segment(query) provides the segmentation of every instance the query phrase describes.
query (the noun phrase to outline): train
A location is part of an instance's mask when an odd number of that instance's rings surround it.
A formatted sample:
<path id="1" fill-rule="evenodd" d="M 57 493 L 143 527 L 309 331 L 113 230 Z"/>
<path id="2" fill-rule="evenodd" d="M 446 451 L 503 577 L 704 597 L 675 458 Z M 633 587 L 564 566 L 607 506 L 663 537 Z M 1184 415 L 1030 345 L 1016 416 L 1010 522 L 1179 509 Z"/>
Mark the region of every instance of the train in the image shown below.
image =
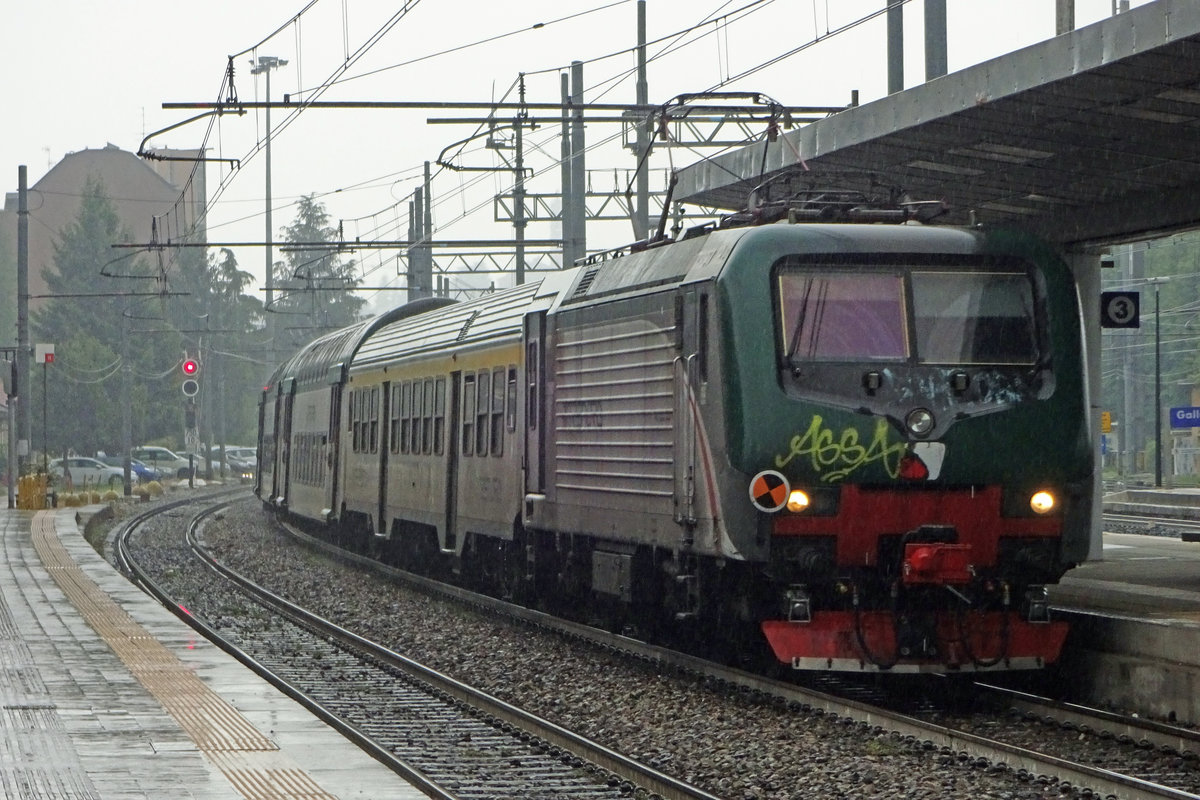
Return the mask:
<path id="1" fill-rule="evenodd" d="M 1051 618 L 1045 589 L 1088 555 L 1095 479 L 1079 291 L 1070 269 L 1050 245 L 1020 231 L 923 223 L 911 213 L 831 214 L 822 211 L 696 227 L 671 240 L 634 245 L 472 300 L 421 299 L 320 337 L 278 367 L 261 394 L 257 494 L 266 508 L 403 567 L 490 590 L 514 600 L 684 642 L 722 641 L 730 653 L 760 652 L 783 670 L 918 673 L 1038 669 L 1059 658 L 1067 623 Z"/>

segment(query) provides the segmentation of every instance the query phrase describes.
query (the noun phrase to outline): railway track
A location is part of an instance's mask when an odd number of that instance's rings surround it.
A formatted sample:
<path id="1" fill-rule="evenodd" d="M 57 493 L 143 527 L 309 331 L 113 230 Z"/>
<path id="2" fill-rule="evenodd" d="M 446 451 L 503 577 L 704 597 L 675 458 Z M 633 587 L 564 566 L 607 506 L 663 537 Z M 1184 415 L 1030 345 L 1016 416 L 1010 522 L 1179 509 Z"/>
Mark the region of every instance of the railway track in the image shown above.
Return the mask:
<path id="1" fill-rule="evenodd" d="M 1194 732 L 1110 712 L 1069 705 L 989 684 L 976 684 L 977 691 L 989 693 L 1008 721 L 1034 731 L 1032 736 L 983 735 L 969 730 L 970 717 L 946 724 L 946 713 L 914 714 L 888 710 L 886 697 L 867 690 L 868 702 L 846 697 L 856 690 L 833 678 L 831 692 L 799 687 L 791 682 L 770 679 L 578 624 L 385 567 L 372 560 L 340 549 L 291 527 L 288 532 L 298 540 L 337 559 L 366 568 L 383 571 L 429 590 L 582 640 L 724 684 L 729 690 L 772 699 L 802 713 L 818 713 L 869 732 L 884 728 L 897 738 L 957 759 L 974 761 L 978 767 L 1010 769 L 1022 781 L 1056 783 L 1062 795 L 1078 790 L 1086 797 L 1193 800 L 1200 797 L 1200 737 Z M 1026 745 L 1041 736 L 1042 746 L 1079 753 L 1083 748 L 1069 746 L 1071 739 L 1090 737 L 1102 744 L 1103 758 L 1080 756 L 1077 761 Z"/>
<path id="2" fill-rule="evenodd" d="M 1094 712 L 1073 708 L 1070 716 L 1034 703 L 1030 697 L 1011 694 L 992 702 L 993 711 L 968 714 L 975 726 L 950 719 L 944 712 L 904 713 L 888 709 L 869 694 L 856 699 L 743 672 L 524 609 L 393 570 L 296 532 L 291 534 L 311 547 L 327 551 L 339 560 L 384 574 L 392 581 L 403 580 L 423 593 L 434 592 L 492 615 L 501 616 L 612 652 L 648 668 L 655 675 L 685 676 L 680 680 L 702 683 L 718 695 L 743 698 L 754 708 L 772 708 L 813 728 L 831 725 L 858 741 L 891 741 L 897 752 L 925 753 L 925 758 L 950 769 L 966 769 L 1011 782 L 1018 789 L 993 796 L 1016 797 L 1196 798 L 1197 747 L 1189 732 L 1150 734 L 1144 721 L 1098 717 Z M 524 733 L 558 759 L 571 758 L 550 735 Z M 1065 757 L 1065 742 L 1081 738 L 1098 752 L 1091 757 Z M 997 729 L 1025 728 L 1025 744 Z M 633 780 L 614 776 L 617 786 L 607 788 L 628 792 Z M 613 768 L 597 759 L 602 775 Z M 659 792 L 663 797 L 694 796 Z M 1115 760 L 1112 751 L 1125 754 Z"/>
<path id="3" fill-rule="evenodd" d="M 196 559 L 223 579 L 212 584 L 211 591 L 230 594 L 221 604 L 243 607 L 236 636 L 180 610 L 182 598 L 174 597 L 165 579 L 140 565 L 136 537 L 147 517 L 135 521 L 116 540 L 116 558 L 140 585 L 218 644 L 310 709 L 432 798 L 451 800 L 487 800 L 498 797 L 594 799 L 629 798 L 677 798 L 681 800 L 718 800 L 714 796 L 628 758 L 380 646 L 291 603 L 218 563 L 199 542 L 197 532 L 207 519 L 221 510 L 222 504 L 194 514 L 187 525 L 187 546 Z M 252 632 L 245 620 L 254 619 Z"/>
<path id="4" fill-rule="evenodd" d="M 1150 535 L 1179 536 L 1183 541 L 1200 542 L 1200 520 L 1194 520 L 1150 515 L 1107 512 L 1103 515 L 1104 530 L 1125 533 L 1144 533 Z"/>

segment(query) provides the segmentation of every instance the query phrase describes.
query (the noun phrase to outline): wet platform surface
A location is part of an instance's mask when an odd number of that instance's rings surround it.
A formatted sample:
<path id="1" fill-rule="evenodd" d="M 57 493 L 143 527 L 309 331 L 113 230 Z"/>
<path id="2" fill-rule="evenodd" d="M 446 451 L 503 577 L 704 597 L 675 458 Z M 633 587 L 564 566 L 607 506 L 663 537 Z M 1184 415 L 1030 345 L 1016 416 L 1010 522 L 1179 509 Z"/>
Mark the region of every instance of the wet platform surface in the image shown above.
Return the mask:
<path id="1" fill-rule="evenodd" d="M 16 798 L 135 800 L 142 798 L 262 798 L 368 798 L 406 800 L 425 796 L 193 630 L 115 571 L 83 538 L 73 508 L 38 512 L 0 510 L 0 700 L 0 796 Z"/>
<path id="2" fill-rule="evenodd" d="M 1182 541 L 1178 537 L 1104 532 L 1102 555 L 1069 571 L 1058 585 L 1047 587 L 1055 615 L 1070 623 L 1070 632 L 1057 671 L 1079 691 L 1081 703 L 1134 711 L 1150 718 L 1200 726 L 1200 695 L 1194 689 L 1200 682 L 1200 543 Z M 1193 489 L 1137 494 L 1138 503 L 1151 507 L 1155 516 L 1189 519 L 1200 497 Z M 1124 507 L 1112 509 L 1121 513 L 1149 514 L 1145 507 L 1133 511 Z M 1105 510 L 1111 510 L 1106 497 Z"/>
<path id="3" fill-rule="evenodd" d="M 403 800 L 424 796 L 304 709 L 202 637 L 123 577 L 85 542 L 73 508 L 41 512 L 0 511 L 0 742 L 0 796 L 38 799 L 245 798 L 385 798 Z M 1079 634 L 1119 652 L 1153 634 L 1142 650 L 1179 665 L 1200 647 L 1200 544 L 1162 537 L 1106 533 L 1102 558 L 1074 569 L 1050 593 L 1055 607 L 1117 617 L 1120 623 L 1078 623 Z"/>
<path id="4" fill-rule="evenodd" d="M 1176 538 L 1133 534 L 1105 533 L 1102 558 L 1079 566 L 1067 573 L 1059 584 L 1048 588 L 1054 606 L 1089 609 L 1159 620 L 1177 619 L 1183 622 L 1200 622 L 1200 543 L 1183 542 Z"/>

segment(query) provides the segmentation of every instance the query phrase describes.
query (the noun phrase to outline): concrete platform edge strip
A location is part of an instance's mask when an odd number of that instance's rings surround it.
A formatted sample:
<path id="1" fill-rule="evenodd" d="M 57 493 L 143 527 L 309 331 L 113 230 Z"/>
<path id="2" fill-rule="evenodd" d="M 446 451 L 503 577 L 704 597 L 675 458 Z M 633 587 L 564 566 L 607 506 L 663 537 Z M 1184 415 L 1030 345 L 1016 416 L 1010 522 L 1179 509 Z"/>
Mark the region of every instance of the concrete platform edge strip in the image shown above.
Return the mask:
<path id="1" fill-rule="evenodd" d="M 212 690 L 183 663 L 135 621 L 78 567 L 58 538 L 54 511 L 37 512 L 32 525 L 32 542 L 45 567 L 80 615 L 112 649 L 134 676 L 192 738 L 198 748 L 247 800 L 275 800 L 298 797 L 337 800 L 283 754 L 272 740 L 264 736 L 230 704 Z"/>

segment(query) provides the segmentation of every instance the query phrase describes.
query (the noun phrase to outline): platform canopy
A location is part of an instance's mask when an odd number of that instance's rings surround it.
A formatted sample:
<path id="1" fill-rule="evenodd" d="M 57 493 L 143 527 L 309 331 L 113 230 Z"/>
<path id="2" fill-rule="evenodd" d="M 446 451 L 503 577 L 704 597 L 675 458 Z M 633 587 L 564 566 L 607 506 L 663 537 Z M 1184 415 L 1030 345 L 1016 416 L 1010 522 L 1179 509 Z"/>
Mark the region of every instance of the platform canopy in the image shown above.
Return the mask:
<path id="1" fill-rule="evenodd" d="M 753 190 L 766 182 L 776 196 L 784 187 L 865 188 L 869 185 L 900 187 L 913 200 L 944 200 L 954 222 L 1014 225 L 1032 230 L 1062 245 L 1082 247 L 1143 239 L 1200 226 L 1200 1 L 1158 0 L 1106 20 L 789 131 L 773 142 L 756 144 L 681 170 L 675 200 L 730 210 L 744 209 Z"/>

